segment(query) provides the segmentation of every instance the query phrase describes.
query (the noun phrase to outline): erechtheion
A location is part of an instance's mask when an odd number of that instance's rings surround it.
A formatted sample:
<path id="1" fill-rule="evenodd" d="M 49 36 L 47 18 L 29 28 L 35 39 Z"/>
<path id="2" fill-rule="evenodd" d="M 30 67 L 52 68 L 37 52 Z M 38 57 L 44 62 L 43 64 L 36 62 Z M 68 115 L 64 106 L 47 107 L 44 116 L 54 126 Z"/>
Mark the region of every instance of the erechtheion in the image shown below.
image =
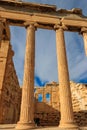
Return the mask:
<path id="1" fill-rule="evenodd" d="M 35 33 L 38 28 L 48 29 L 53 30 L 55 31 L 56 39 L 56 45 L 57 55 L 58 65 L 59 85 L 60 104 L 61 118 L 61 119 L 59 123 L 59 127 L 62 128 L 66 129 L 75 130 L 79 129 L 74 120 L 73 113 L 72 102 L 70 86 L 69 75 L 68 69 L 66 52 L 64 36 L 64 31 L 69 31 L 81 33 L 83 37 L 86 53 L 87 55 L 87 47 L 86 49 L 87 43 L 87 17 L 83 16 L 81 9 L 77 9 L 67 10 L 63 9 L 57 10 L 56 6 L 40 4 L 30 3 L 14 0 L 0 0 L 0 45 L 1 49 L 0 56 L 0 64 L 2 64 L 2 67 L 0 75 L 0 80 L 1 88 L 3 81 L 3 77 L 5 69 L 7 53 L 10 46 L 10 30 L 9 26 L 11 25 L 16 26 L 20 26 L 25 27 L 27 31 L 26 42 L 25 60 L 24 69 L 23 87 L 22 92 L 21 109 L 20 114 L 20 118 L 16 126 L 16 129 L 20 129 L 27 130 L 25 129 L 35 128 L 34 117 L 34 76 L 35 56 Z M 6 51 L 2 50 L 3 46 L 6 46 Z M 14 80 L 17 82 L 17 79 Z M 13 55 L 13 53 L 10 54 Z"/>

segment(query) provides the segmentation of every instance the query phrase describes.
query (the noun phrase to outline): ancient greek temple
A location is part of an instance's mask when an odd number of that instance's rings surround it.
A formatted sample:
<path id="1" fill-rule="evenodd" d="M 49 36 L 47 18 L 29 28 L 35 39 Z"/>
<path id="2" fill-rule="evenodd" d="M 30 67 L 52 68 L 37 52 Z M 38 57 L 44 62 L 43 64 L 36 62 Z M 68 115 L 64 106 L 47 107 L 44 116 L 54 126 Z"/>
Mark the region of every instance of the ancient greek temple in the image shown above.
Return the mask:
<path id="1" fill-rule="evenodd" d="M 77 32 L 83 36 L 85 49 L 87 55 L 87 17 L 83 16 L 82 11 L 81 9 L 77 9 L 77 8 L 71 10 L 67 10 L 63 9 L 57 10 L 56 6 L 40 4 L 30 3 L 14 0 L 0 0 L 0 43 L 9 44 L 10 42 L 10 30 L 9 26 L 16 26 L 25 27 L 27 32 L 26 41 L 25 59 L 24 70 L 23 86 L 22 95 L 21 107 L 20 116 L 19 122 L 17 123 L 16 128 L 18 130 L 27 130 L 33 128 L 35 128 L 34 117 L 34 76 L 35 56 L 35 33 L 38 28 L 46 29 L 55 31 L 56 39 L 56 46 L 58 65 L 59 86 L 60 100 L 61 114 L 61 118 L 60 123 L 58 127 L 58 128 L 66 130 L 77 130 L 79 129 L 77 125 L 75 123 L 73 116 L 73 111 L 72 106 L 71 95 L 69 79 L 69 74 L 67 60 L 65 42 L 64 35 L 64 31 Z"/>

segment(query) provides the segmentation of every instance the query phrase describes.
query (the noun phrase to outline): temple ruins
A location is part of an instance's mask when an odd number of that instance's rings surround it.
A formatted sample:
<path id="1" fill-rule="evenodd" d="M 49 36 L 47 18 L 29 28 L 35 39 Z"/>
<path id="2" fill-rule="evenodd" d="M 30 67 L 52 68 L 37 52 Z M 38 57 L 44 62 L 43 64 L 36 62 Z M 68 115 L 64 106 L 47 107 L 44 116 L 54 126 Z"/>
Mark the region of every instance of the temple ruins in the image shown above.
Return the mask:
<path id="1" fill-rule="evenodd" d="M 84 117 L 79 121 L 77 121 L 80 113 L 81 114 L 83 113 L 79 112 L 78 116 L 74 116 L 75 114 L 73 110 L 74 106 L 73 106 L 75 102 L 72 100 L 72 96 L 77 96 L 75 92 L 78 88 L 78 86 L 74 88 L 75 93 L 73 92 L 73 95 L 71 95 L 71 90 L 73 91 L 73 87 L 72 86 L 70 90 L 70 84 L 68 67 L 67 60 L 65 42 L 64 35 L 64 31 L 66 31 L 77 32 L 83 36 L 84 41 L 84 45 L 86 54 L 87 54 L 87 17 L 84 16 L 81 9 L 75 8 L 71 10 L 59 9 L 59 10 L 53 5 L 38 4 L 34 3 L 24 2 L 17 0 L 0 0 L 0 94 L 4 93 L 3 94 L 0 98 L 0 99 L 2 106 L 0 109 L 2 113 L 2 118 L 6 112 L 2 112 L 3 111 L 4 104 L 10 105 L 9 113 L 6 114 L 10 114 L 9 119 L 7 118 L 6 117 L 5 122 L 9 121 L 8 123 L 13 120 L 13 122 L 16 122 L 19 118 L 19 121 L 18 121 L 15 129 L 19 130 L 25 130 L 35 128 L 35 123 L 34 119 L 37 118 L 38 114 L 37 114 L 35 109 L 34 90 L 34 77 L 35 55 L 35 33 L 38 28 L 53 30 L 55 31 L 56 39 L 56 46 L 57 54 L 58 68 L 59 84 L 57 90 L 58 88 L 58 98 L 56 93 L 54 95 L 56 94 L 56 100 L 58 100 L 59 101 L 54 104 L 59 105 L 55 108 L 57 108 L 57 113 L 61 117 L 57 118 L 58 123 L 58 128 L 66 130 L 70 129 L 71 130 L 79 130 L 80 121 L 84 119 L 84 122 L 86 122 Z M 11 48 L 10 41 L 10 28 L 8 28 L 12 25 L 13 26 L 18 26 L 25 27 L 27 32 L 26 39 L 25 61 L 24 66 L 24 74 L 23 83 L 22 94 L 21 96 L 21 92 L 16 74 L 12 60 L 13 52 Z M 82 98 L 82 101 L 79 97 L 80 102 L 79 103 L 83 103 L 82 111 L 85 110 L 85 113 L 82 115 L 87 115 L 86 111 L 87 107 L 83 102 L 85 102 L 84 98 Z M 11 113 L 15 114 L 16 118 L 14 119 Z M 3 95 L 8 97 L 6 101 L 3 96 Z M 49 118 L 49 122 L 51 121 L 50 115 Z M 20 104 L 20 99 L 21 101 L 21 107 Z M 80 93 L 82 92 L 84 91 L 80 91 Z M 20 113 L 20 117 L 18 117 L 19 115 Z M 7 102 L 2 102 L 5 101 Z M 59 114 L 58 112 L 59 109 Z M 85 116 L 80 116 L 83 117 Z"/>

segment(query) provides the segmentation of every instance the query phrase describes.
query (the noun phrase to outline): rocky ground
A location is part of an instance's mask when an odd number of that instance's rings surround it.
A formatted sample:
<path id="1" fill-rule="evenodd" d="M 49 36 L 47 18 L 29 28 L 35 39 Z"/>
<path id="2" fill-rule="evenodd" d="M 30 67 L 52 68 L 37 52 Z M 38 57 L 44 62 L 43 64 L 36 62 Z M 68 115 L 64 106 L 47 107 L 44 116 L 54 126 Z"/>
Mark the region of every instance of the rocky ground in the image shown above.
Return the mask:
<path id="1" fill-rule="evenodd" d="M 3 125 L 0 125 L 0 130 L 15 130 L 15 124 L 3 124 Z M 61 129 L 57 127 L 38 127 L 38 128 L 35 128 L 35 130 L 68 130 L 68 129 Z M 87 127 L 81 127 L 80 130 L 87 130 Z M 71 130 L 69 129 L 69 130 Z M 78 130 L 76 129 L 76 130 Z"/>

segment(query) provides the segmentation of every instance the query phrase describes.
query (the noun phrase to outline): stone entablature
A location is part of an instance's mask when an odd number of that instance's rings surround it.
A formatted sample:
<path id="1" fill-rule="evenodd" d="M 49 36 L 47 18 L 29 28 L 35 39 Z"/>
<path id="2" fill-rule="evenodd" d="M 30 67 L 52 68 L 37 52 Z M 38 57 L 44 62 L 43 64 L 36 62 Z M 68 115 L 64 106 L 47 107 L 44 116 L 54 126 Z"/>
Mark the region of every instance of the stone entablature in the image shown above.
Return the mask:
<path id="1" fill-rule="evenodd" d="M 82 14 L 82 10 L 78 8 L 75 8 L 71 10 L 61 9 L 58 10 L 56 6 L 55 5 L 39 4 L 27 2 L 11 0 L 0 0 L 0 19 L 6 19 L 6 20 L 9 24 L 10 25 L 25 26 L 26 21 L 27 22 L 29 23 L 31 22 L 35 23 L 35 26 L 39 28 L 50 29 L 54 30 L 54 26 L 57 25 L 61 25 L 68 26 L 68 29 L 64 29 L 67 31 L 75 31 L 80 32 L 82 27 L 87 27 L 87 17 L 86 17 Z M 16 7 L 16 11 L 15 9 Z"/>

